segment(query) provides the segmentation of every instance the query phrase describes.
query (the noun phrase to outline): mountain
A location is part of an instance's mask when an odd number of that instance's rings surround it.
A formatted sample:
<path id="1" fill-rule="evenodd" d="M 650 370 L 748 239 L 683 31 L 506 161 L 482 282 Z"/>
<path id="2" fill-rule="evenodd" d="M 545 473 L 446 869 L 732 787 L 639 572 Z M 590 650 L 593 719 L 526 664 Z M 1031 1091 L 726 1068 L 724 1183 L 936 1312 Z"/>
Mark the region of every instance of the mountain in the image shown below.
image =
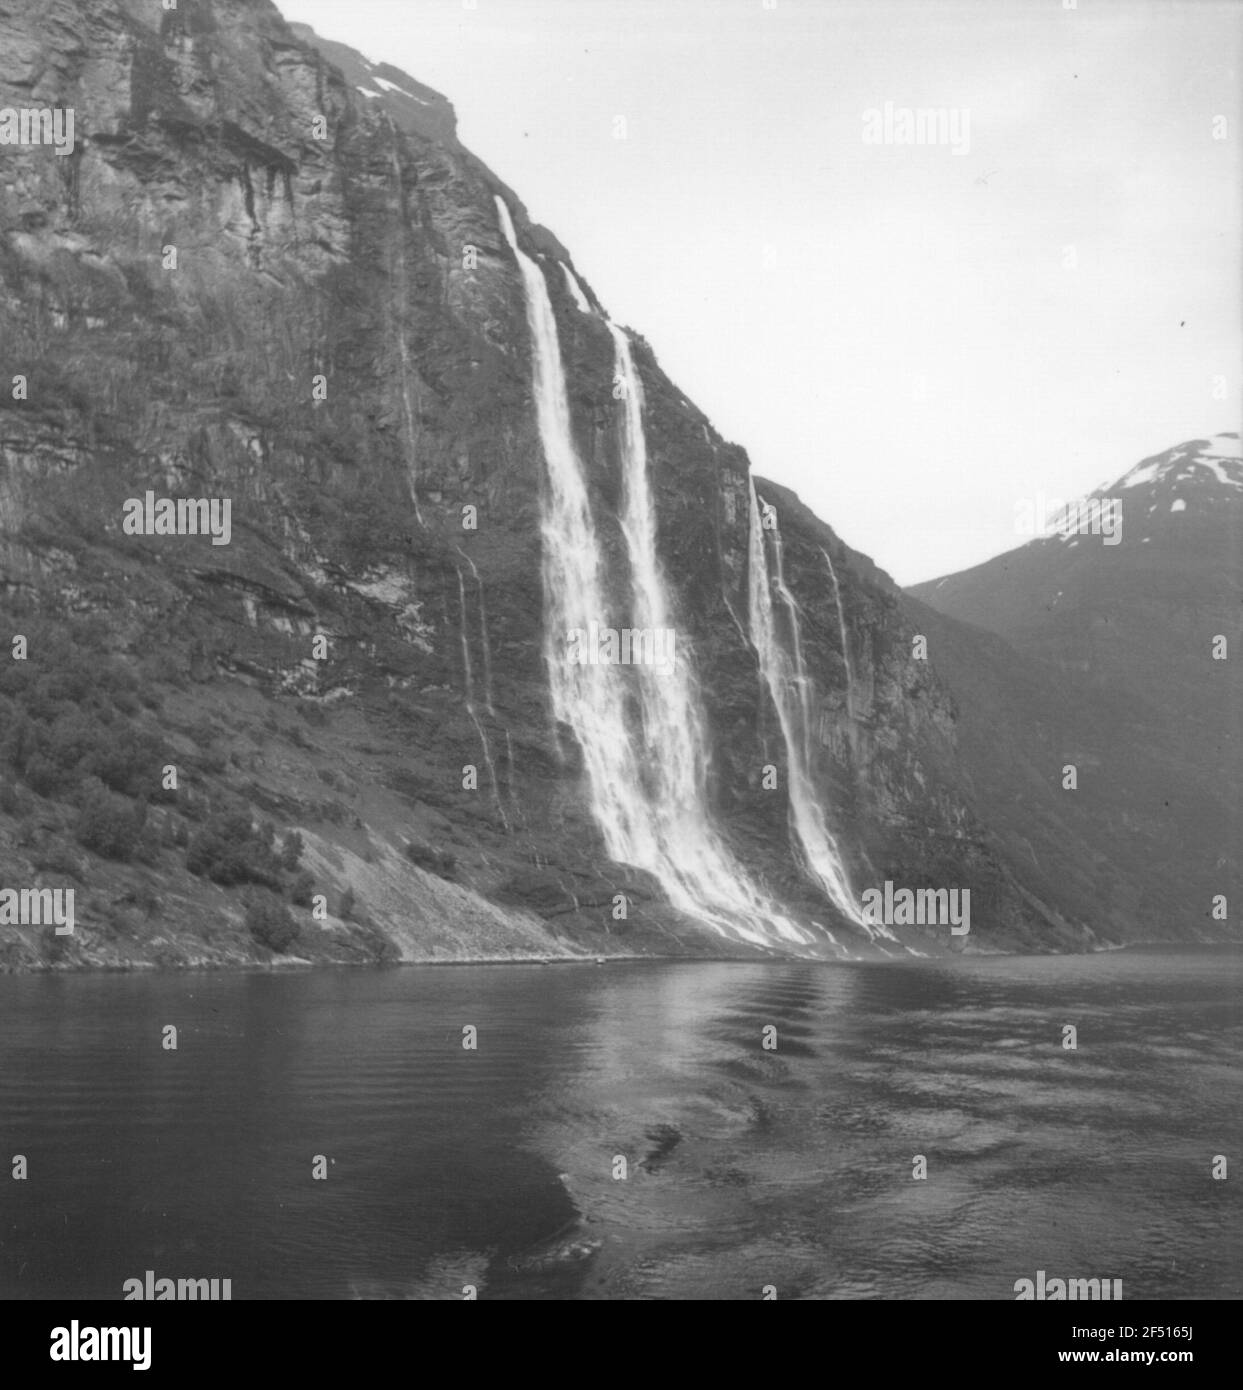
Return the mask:
<path id="1" fill-rule="evenodd" d="M 912 587 L 907 598 L 914 620 L 932 629 L 929 657 L 955 694 L 960 713 L 960 747 L 983 814 L 1017 855 L 1029 841 L 1034 881 L 1055 902 L 1095 902 L 1095 922 L 1124 937 L 1211 939 L 1232 934 L 1231 919 L 1213 917 L 1216 896 L 1238 903 L 1243 695 L 1243 469 L 1237 433 L 1186 442 L 1149 458 L 1077 503 L 1048 509 L 1046 534 L 972 569 Z M 1045 521 L 1045 509 L 1033 503 L 1016 511 L 1016 522 Z M 1078 789 L 1062 790 L 1062 767 L 1076 765 Z"/>
<path id="2" fill-rule="evenodd" d="M 74 149 L 8 148 L 0 191 L 0 627 L 13 641 L 0 670 L 0 871 L 6 891 L 73 890 L 76 930 L 8 920 L 0 933 L 0 968 L 386 961 L 642 954 L 858 954 L 871 951 L 1080 947 L 1094 939 L 1073 904 L 1054 908 L 1015 876 L 1007 843 L 983 821 L 957 751 L 954 708 L 891 581 L 779 486 L 751 477 L 748 461 L 665 376 L 644 338 L 614 326 L 568 252 L 458 140 L 452 105 L 416 79 L 286 23 L 267 0 L 201 0 L 166 11 L 146 0 L 0 0 L 0 108 L 74 110 Z M 677 638 L 678 676 L 662 687 L 643 670 L 556 667 L 557 615 L 583 611 L 584 595 L 621 628 L 637 613 L 665 612 Z M 857 919 L 857 894 L 885 882 L 972 890 L 972 934 L 868 931 Z"/>

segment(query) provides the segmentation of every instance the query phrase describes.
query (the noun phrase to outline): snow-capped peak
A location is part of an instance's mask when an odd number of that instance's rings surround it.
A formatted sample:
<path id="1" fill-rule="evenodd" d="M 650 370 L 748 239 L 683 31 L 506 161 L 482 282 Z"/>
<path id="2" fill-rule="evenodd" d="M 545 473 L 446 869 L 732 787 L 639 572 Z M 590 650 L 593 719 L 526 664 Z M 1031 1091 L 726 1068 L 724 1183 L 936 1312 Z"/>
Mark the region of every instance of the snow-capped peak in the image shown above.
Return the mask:
<path id="1" fill-rule="evenodd" d="M 1192 484 L 1213 480 L 1228 487 L 1243 490 L 1243 459 L 1238 432 L 1224 432 L 1207 439 L 1191 440 L 1145 460 L 1130 470 L 1103 492 L 1121 491 L 1157 482 Z"/>
<path id="2" fill-rule="evenodd" d="M 1243 501 L 1243 457 L 1237 432 L 1222 432 L 1210 438 L 1192 439 L 1141 461 L 1111 484 L 1102 485 L 1071 503 L 1039 497 L 1036 502 L 1036 540 L 1031 544 L 1046 545 L 1056 541 L 1074 549 L 1082 533 L 1104 536 L 1106 545 L 1120 543 L 1123 513 L 1128 519 L 1126 535 L 1145 544 L 1151 537 L 1135 535 L 1136 528 L 1147 528 L 1155 514 L 1195 513 L 1198 517 L 1223 506 L 1230 508 Z"/>

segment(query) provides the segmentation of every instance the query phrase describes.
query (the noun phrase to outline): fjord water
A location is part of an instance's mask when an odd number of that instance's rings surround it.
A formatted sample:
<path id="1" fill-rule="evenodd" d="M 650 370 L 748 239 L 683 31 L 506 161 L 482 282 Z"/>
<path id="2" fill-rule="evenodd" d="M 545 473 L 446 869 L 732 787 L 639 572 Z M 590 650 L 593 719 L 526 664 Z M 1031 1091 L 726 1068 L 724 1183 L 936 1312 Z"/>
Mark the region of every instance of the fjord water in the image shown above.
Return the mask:
<path id="1" fill-rule="evenodd" d="M 56 975 L 0 978 L 0 1152 L 27 1156 L 27 1180 L 0 1176 L 0 1298 L 120 1298 L 127 1277 L 230 1277 L 234 1298 L 457 1299 L 473 1284 L 483 1299 L 755 1299 L 771 1283 L 781 1298 L 1012 1299 L 1015 1280 L 1033 1276 L 1121 1278 L 1124 1298 L 1236 1298 L 1243 1294 L 1240 1181 L 1243 952 L 1156 948 L 1090 956 L 837 964 L 645 963 L 552 967 L 476 966 L 271 974 Z M 1230 1156 L 1229 1180 L 1212 1180 L 1214 1154 Z M 1062 1050 L 1063 1024 L 1078 1027 L 1078 1051 Z M 912 1155 L 928 1157 L 928 1180 L 912 1180 Z M 478 1050 L 462 1049 L 463 1026 L 478 1028 Z M 168 1024 L 179 1028 L 175 1053 L 160 1046 Z M 762 1049 L 762 1029 L 777 1028 L 777 1051 Z M 316 1154 L 328 1159 L 326 1180 L 311 1177 Z M 614 1180 L 616 1156 L 627 1158 L 628 1177 Z"/>

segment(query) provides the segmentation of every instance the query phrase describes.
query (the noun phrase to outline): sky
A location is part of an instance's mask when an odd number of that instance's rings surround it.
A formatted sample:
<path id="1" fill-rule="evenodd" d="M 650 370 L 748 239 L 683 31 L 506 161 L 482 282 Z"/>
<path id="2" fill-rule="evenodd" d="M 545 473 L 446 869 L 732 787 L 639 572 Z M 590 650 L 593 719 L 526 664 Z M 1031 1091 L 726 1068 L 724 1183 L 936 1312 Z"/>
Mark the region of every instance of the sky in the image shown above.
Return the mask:
<path id="1" fill-rule="evenodd" d="M 1182 440 L 1239 429 L 1243 383 L 1243 3 L 1227 0 L 469 0 L 276 0 L 284 14 L 438 89 L 455 104 L 461 137 L 562 241 L 612 317 L 644 334 L 665 371 L 725 436 L 747 448 L 755 471 L 791 487 L 850 544 L 907 584 L 957 571 L 1025 541 L 1016 521 L 1024 502 L 1079 496 Z M 925 108 L 944 113 L 927 143 L 906 141 L 902 112 Z"/>

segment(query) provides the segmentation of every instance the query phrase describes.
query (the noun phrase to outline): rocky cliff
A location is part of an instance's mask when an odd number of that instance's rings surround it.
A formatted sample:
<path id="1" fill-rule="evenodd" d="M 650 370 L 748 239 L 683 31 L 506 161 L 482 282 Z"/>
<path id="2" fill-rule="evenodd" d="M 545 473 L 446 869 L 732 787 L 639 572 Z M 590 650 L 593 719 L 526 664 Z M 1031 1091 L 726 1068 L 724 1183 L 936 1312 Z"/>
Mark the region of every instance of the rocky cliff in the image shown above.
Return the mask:
<path id="1" fill-rule="evenodd" d="M 4 726 L 0 869 L 8 888 L 74 887 L 75 932 L 28 924 L 0 927 L 0 963 L 28 966 L 396 960 L 629 953 L 720 953 L 726 944 L 665 902 L 650 878 L 605 856 L 574 744 L 551 721 L 542 634 L 540 502 L 544 479 L 522 279 L 496 219 L 496 194 L 510 206 L 521 246 L 544 268 L 564 353 L 573 429 L 606 549 L 619 554 L 619 430 L 612 338 L 598 312 L 583 313 L 557 261 L 576 271 L 591 310 L 602 309 L 563 246 L 528 219 L 518 197 L 457 142 L 451 104 L 415 79 L 285 23 L 267 0 L 201 0 L 166 12 L 153 0 L 0 0 L 0 108 L 73 108 L 75 146 L 0 149 L 0 632 L 14 641 L 0 668 L 0 719 Z M 954 706 L 925 660 L 893 584 L 780 487 L 757 481 L 779 520 L 815 704 L 815 775 L 856 888 L 886 880 L 973 889 L 971 948 L 1081 946 L 1089 936 L 1018 884 L 957 763 Z M 791 846 L 784 774 L 769 788 L 762 771 L 785 758 L 747 633 L 748 461 L 663 374 L 650 347 L 635 334 L 662 562 L 671 584 L 681 649 L 693 658 L 711 741 L 709 803 L 733 851 L 793 912 L 865 947 L 810 885 Z M 131 534 L 125 503 L 148 497 L 229 500 L 231 536 Z M 918 950 L 946 949 L 949 940 L 918 932 Z"/>

